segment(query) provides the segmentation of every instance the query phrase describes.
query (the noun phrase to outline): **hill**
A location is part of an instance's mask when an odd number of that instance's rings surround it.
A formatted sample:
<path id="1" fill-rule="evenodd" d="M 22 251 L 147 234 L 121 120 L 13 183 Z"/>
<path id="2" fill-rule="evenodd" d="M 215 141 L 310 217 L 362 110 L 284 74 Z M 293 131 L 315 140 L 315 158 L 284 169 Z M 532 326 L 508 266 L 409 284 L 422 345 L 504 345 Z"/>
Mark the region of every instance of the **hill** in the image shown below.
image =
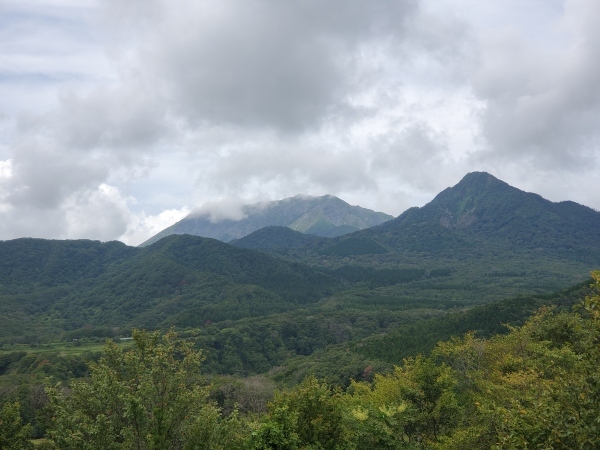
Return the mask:
<path id="1" fill-rule="evenodd" d="M 165 238 L 156 244 L 142 249 L 127 247 L 119 243 L 102 243 L 91 241 L 47 241 L 39 239 L 21 239 L 0 243 L 0 254 L 4 256 L 0 280 L 0 337 L 51 334 L 59 331 L 98 327 L 131 327 L 200 326 L 206 322 L 252 317 L 286 311 L 312 303 L 332 292 L 336 282 L 334 278 L 300 263 L 283 261 L 256 251 L 237 248 L 215 240 L 186 235 L 176 235 Z"/>
<path id="2" fill-rule="evenodd" d="M 163 237 L 173 234 L 188 234 L 213 238 L 226 242 L 241 238 L 259 229 L 270 226 L 276 226 L 287 227 L 293 230 L 312 235 L 327 237 L 338 236 L 380 224 L 393 218 L 392 216 L 356 206 L 352 206 L 337 197 L 329 195 L 319 197 L 303 196 L 298 195 L 293 197 L 271 202 L 265 202 L 243 206 L 242 210 L 243 218 L 239 220 L 225 219 L 215 221 L 207 214 L 193 213 L 144 242 L 140 246 L 145 246 L 158 241 Z"/>
<path id="3" fill-rule="evenodd" d="M 98 241 L 79 240 L 62 241 L 24 238 L 7 241 L 0 241 L 0 286 L 4 289 L 18 288 L 19 290 L 42 286 L 48 287 L 67 284 L 81 278 L 93 278 L 105 272 L 110 265 L 124 260 L 138 251 L 120 242 L 111 242 L 104 244 Z"/>
<path id="4" fill-rule="evenodd" d="M 238 247 L 245 248 L 267 250 L 287 249 L 298 248 L 304 248 L 324 241 L 324 239 L 316 236 L 299 232 L 287 227 L 277 226 L 268 226 L 253 232 L 248 235 L 230 242 L 230 244 Z"/>
<path id="5" fill-rule="evenodd" d="M 412 207 L 396 218 L 366 229 L 331 239 L 307 240 L 303 242 L 289 232 L 284 238 L 279 230 L 269 229 L 259 231 L 247 240 L 234 241 L 237 245 L 266 250 L 289 248 L 298 256 L 298 249 L 305 248 L 301 255 L 309 262 L 314 255 L 349 256 L 387 254 L 385 260 L 398 262 L 413 254 L 419 254 L 428 257 L 448 257 L 454 260 L 478 258 L 499 259 L 512 253 L 527 253 L 536 258 L 548 257 L 594 265 L 600 264 L 600 212 L 571 201 L 551 202 L 536 194 L 522 191 L 484 172 L 474 172 L 468 174 L 456 185 L 441 192 L 430 202 L 422 207 Z"/>
<path id="6" fill-rule="evenodd" d="M 57 381 L 86 376 L 85 360 L 97 358 L 98 341 L 130 335 L 132 327 L 163 330 L 174 327 L 204 353 L 203 371 L 221 383 L 212 393 L 221 406 L 236 404 L 239 381 L 229 377 L 262 374 L 259 378 L 293 386 L 310 373 L 346 388 L 352 379 L 369 381 L 409 356 L 430 351 L 437 342 L 472 330 L 478 338 L 507 332 L 503 324 L 520 325 L 540 307 L 569 308 L 590 293 L 589 271 L 600 266 L 600 213 L 572 202 L 553 203 L 537 195 L 521 191 L 485 173 L 471 173 L 420 208 L 411 208 L 396 219 L 339 237 L 319 237 L 280 226 L 264 227 L 230 243 L 189 235 L 171 235 L 145 247 L 132 248 L 116 242 L 31 240 L 25 238 L 0 243 L 0 402 L 22 400 L 21 416 L 33 421 L 42 382 L 50 375 Z M 578 331 L 566 322 L 554 334 L 559 339 Z M 256 391 L 254 382 L 245 380 L 252 395 Z"/>

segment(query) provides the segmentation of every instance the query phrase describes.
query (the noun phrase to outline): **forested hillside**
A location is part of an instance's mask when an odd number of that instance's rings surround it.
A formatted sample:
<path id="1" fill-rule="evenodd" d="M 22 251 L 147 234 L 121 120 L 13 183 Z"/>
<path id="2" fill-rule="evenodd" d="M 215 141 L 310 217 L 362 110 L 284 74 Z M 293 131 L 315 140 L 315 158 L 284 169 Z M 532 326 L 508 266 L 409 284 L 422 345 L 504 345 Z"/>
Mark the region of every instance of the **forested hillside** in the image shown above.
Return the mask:
<path id="1" fill-rule="evenodd" d="M 282 312 L 312 303 L 332 293 L 338 282 L 331 276 L 299 263 L 283 261 L 256 251 L 235 248 L 215 240 L 184 235 L 167 237 L 151 247 L 137 249 L 114 243 L 102 244 L 90 241 L 51 241 L 24 239 L 0 243 L 4 266 L 0 291 L 2 296 L 0 336 L 15 341 L 47 340 L 61 330 L 88 329 L 98 327 L 102 334 L 105 328 L 120 328 L 124 334 L 132 327 L 200 327 L 206 322 L 238 319 Z"/>
<path id="2" fill-rule="evenodd" d="M 521 191 L 484 172 L 475 172 L 467 175 L 455 186 L 442 191 L 433 201 L 421 208 L 412 208 L 390 222 L 360 233 L 396 249 L 438 252 L 442 254 L 461 249 L 488 249 L 492 252 L 535 252 L 539 255 L 600 264 L 600 212 L 570 201 L 554 203 L 544 199 L 538 195 Z"/>
<path id="3" fill-rule="evenodd" d="M 106 344 L 102 358 L 90 366 L 90 381 L 73 380 L 68 391 L 58 385 L 46 388 L 43 448 L 75 449 L 126 448 L 188 448 L 291 449 L 298 448 L 345 449 L 485 449 L 508 448 L 559 449 L 594 449 L 600 445 L 600 434 L 597 423 L 600 395 L 598 374 L 600 329 L 600 272 L 595 272 L 593 289 L 576 305 L 578 309 L 561 311 L 542 310 L 519 327 L 510 328 L 509 333 L 484 339 L 469 333 L 437 344 L 430 354 L 406 358 L 387 373 L 371 373 L 371 379 L 353 382 L 343 391 L 309 375 L 293 388 L 277 391 L 265 410 L 251 414 L 243 413 L 239 405 L 226 413 L 212 399 L 202 377 L 202 352 L 195 350 L 192 342 L 181 339 L 172 331 L 162 335 L 136 331 L 132 348 L 124 352 L 114 343 Z M 15 448 L 34 448 L 27 438 L 32 430 L 19 416 L 19 402 L 5 404 L 0 412 L 0 442 Z"/>

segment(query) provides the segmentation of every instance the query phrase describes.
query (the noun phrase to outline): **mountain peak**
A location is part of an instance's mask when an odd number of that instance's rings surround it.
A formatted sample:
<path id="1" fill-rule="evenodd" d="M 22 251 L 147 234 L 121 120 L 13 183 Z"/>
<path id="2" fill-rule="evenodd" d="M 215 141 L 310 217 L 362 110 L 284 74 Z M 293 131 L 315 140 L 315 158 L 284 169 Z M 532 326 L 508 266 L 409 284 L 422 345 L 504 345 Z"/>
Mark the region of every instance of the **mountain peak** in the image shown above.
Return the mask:
<path id="1" fill-rule="evenodd" d="M 481 246 L 492 245 L 499 251 L 507 249 L 511 251 L 545 252 L 549 255 L 565 255 L 588 261 L 600 261 L 597 248 L 582 240 L 582 235 L 597 242 L 600 238 L 600 214 L 590 208 L 571 202 L 554 203 L 534 193 L 525 192 L 504 182 L 485 172 L 474 172 L 466 175 L 459 183 L 442 191 L 432 201 L 420 208 L 410 208 L 395 219 L 371 230 L 365 230 L 364 234 L 387 246 L 405 251 L 474 251 Z M 378 233 L 386 237 L 379 237 Z"/>
<path id="2" fill-rule="evenodd" d="M 491 188 L 506 187 L 510 187 L 509 185 L 490 174 L 486 172 L 470 172 L 463 177 L 455 186 L 448 188 L 443 192 L 450 190 L 450 191 L 469 192 L 474 193 L 478 191 L 480 192 Z"/>
<path id="3" fill-rule="evenodd" d="M 517 189 L 498 179 L 486 172 L 471 172 L 464 176 L 455 186 L 447 188 L 438 194 L 430 204 L 435 205 L 442 206 L 454 213 L 461 214 L 466 210 L 475 207 L 486 199 L 511 192 L 516 193 L 516 192 L 525 193 Z"/>
<path id="4" fill-rule="evenodd" d="M 470 172 L 465 175 L 459 183 L 464 182 L 471 182 L 475 181 L 477 182 L 493 180 L 500 181 L 495 177 L 487 172 L 483 171 L 473 171 L 475 172 Z"/>

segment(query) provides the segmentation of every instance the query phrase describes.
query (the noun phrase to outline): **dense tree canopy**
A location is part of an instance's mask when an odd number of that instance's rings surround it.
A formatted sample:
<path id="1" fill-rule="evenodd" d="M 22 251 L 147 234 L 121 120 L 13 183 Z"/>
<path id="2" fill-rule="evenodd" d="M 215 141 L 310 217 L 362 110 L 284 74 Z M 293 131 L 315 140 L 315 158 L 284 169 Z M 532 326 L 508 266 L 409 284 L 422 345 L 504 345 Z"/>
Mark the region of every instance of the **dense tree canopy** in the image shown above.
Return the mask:
<path id="1" fill-rule="evenodd" d="M 0 410 L 0 449 L 23 450 L 33 449 L 33 444 L 30 443 L 29 438 L 31 434 L 32 428 L 29 424 L 23 424 L 20 415 L 20 408 L 18 403 L 5 403 Z"/>
<path id="2" fill-rule="evenodd" d="M 164 335 L 135 331 L 134 335 L 135 349 L 123 353 L 114 343 L 108 343 L 103 357 L 97 364 L 92 364 L 90 381 L 72 381 L 70 392 L 49 388 L 51 419 L 48 434 L 60 449 L 149 449 L 156 450 L 202 448 L 222 448 L 228 442 L 232 442 L 240 428 L 233 433 L 224 433 L 228 424 L 234 423 L 235 415 L 227 421 L 221 421 L 218 409 L 207 401 L 207 390 L 202 384 L 199 371 L 202 358 L 201 352 L 194 351 L 190 343 L 179 339 L 173 331 Z"/>
<path id="3" fill-rule="evenodd" d="M 209 389 L 200 372 L 203 354 L 194 349 L 194 343 L 180 338 L 172 331 L 165 334 L 134 331 L 134 347 L 125 350 L 109 341 L 101 358 L 90 366 L 90 378 L 71 380 L 69 388 L 47 387 L 46 448 L 73 449 L 246 449 L 262 450 L 355 449 L 595 449 L 600 447 L 600 375 L 597 369 L 600 365 L 600 272 L 593 272 L 594 286 L 587 296 L 572 310 L 542 308 L 522 326 L 512 327 L 509 333 L 481 339 L 473 332 L 439 343 L 430 354 L 407 358 L 391 371 L 375 374 L 372 380 L 354 381 L 345 389 L 334 387 L 310 375 L 293 388 L 277 392 L 264 413 L 258 409 L 241 414 L 231 405 L 225 414 L 210 400 Z M 31 426 L 23 424 L 17 403 L 5 403 L 0 413 L 0 448 L 30 449 Z M 9 366 L 26 358 L 22 355 L 12 355 Z"/>

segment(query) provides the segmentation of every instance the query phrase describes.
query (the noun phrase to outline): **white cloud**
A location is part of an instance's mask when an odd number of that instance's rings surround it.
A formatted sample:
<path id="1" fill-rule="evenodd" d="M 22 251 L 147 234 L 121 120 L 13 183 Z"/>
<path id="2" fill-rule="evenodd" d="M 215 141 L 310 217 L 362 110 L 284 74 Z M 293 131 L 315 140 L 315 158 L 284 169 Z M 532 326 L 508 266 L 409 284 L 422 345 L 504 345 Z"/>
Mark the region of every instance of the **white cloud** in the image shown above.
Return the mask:
<path id="1" fill-rule="evenodd" d="M 12 176 L 12 160 L 7 160 L 5 161 L 0 161 L 0 214 L 5 213 L 11 210 L 11 205 L 7 202 L 7 198 L 9 194 L 9 192 L 5 185 Z"/>
<path id="2" fill-rule="evenodd" d="M 0 161 L 0 182 L 1 182 L 8 179 L 12 177 L 12 161 L 10 160 L 6 160 L 4 161 Z"/>
<path id="3" fill-rule="evenodd" d="M 0 165 L 0 240 L 20 236 L 113 238 L 137 244 L 200 205 L 216 219 L 240 216 L 239 204 L 302 195 L 334 194 L 360 205 L 399 215 L 408 206 L 421 205 L 445 187 L 455 184 L 468 170 L 488 170 L 517 186 L 525 176 L 528 189 L 550 197 L 561 195 L 599 208 L 600 200 L 591 181 L 599 177 L 600 108 L 599 3 L 594 0 L 480 2 L 476 0 L 381 0 L 371 1 L 181 0 L 29 1 L 6 1 L 0 23 L 0 119 L 0 161 L 11 161 Z"/>
<path id="4" fill-rule="evenodd" d="M 111 240 L 124 233 L 127 227 L 130 214 L 127 207 L 126 201 L 121 195 L 117 188 L 106 184 L 101 184 L 97 189 L 86 192 L 80 192 L 67 198 L 63 205 L 65 217 L 65 226 L 64 237 L 71 239 L 81 239 L 90 238 L 105 241 Z"/>
<path id="5" fill-rule="evenodd" d="M 230 198 L 223 198 L 214 201 L 206 202 L 197 208 L 193 210 L 193 215 L 199 217 L 207 216 L 212 223 L 216 223 L 227 219 L 236 221 L 244 219 L 246 216 L 243 209 L 244 202 L 240 199 Z"/>
<path id="6" fill-rule="evenodd" d="M 186 207 L 179 209 L 169 209 L 155 215 L 147 215 L 143 212 L 129 215 L 129 222 L 127 226 L 127 230 L 119 237 L 119 240 L 129 245 L 138 245 L 145 241 L 159 232 L 177 222 L 190 214 L 190 209 Z"/>

